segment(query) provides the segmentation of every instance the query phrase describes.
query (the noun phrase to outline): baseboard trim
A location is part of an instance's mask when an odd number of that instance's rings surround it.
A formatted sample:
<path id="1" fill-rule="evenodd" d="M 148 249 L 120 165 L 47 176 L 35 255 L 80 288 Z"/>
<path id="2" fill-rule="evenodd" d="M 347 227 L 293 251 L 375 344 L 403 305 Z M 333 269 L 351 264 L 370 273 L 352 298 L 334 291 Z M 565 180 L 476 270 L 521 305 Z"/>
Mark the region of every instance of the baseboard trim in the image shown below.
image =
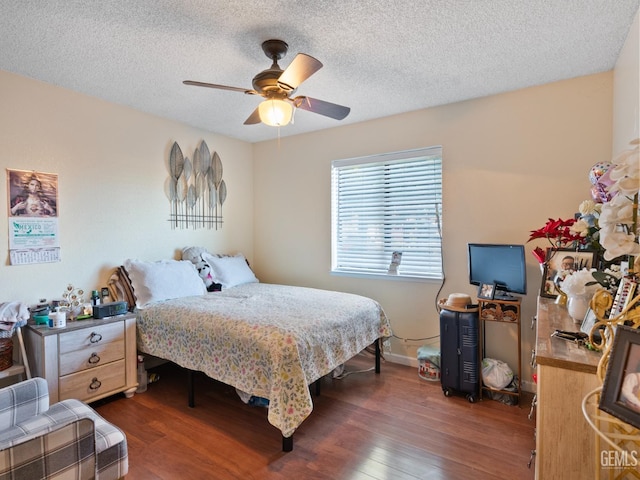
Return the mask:
<path id="1" fill-rule="evenodd" d="M 416 358 L 408 357 L 407 356 L 390 353 L 384 353 L 384 359 L 392 363 L 395 363 L 413 367 L 418 368 L 418 362 Z"/>
<path id="2" fill-rule="evenodd" d="M 395 354 L 387 352 L 384 355 L 384 359 L 389 362 L 403 365 L 413 367 L 417 369 L 418 367 L 418 362 L 417 358 L 410 357 L 403 355 Z M 521 387 L 523 392 L 536 393 L 536 386 L 534 382 L 530 381 L 521 381 Z"/>
<path id="3" fill-rule="evenodd" d="M 521 381 L 521 386 L 523 391 L 531 393 L 536 393 L 537 389 L 537 387 L 535 383 L 531 381 Z"/>

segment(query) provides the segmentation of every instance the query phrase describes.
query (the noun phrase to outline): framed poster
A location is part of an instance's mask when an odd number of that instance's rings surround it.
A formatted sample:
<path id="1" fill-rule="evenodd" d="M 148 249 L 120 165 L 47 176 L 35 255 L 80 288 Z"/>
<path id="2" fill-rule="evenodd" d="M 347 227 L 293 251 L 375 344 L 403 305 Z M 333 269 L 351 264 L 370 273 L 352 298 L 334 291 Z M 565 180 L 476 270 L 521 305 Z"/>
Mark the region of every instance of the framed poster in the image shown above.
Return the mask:
<path id="1" fill-rule="evenodd" d="M 60 251 L 58 231 L 58 174 L 7 169 L 7 180 L 9 241 L 10 259 L 12 265 L 55 262 L 60 261 Z"/>

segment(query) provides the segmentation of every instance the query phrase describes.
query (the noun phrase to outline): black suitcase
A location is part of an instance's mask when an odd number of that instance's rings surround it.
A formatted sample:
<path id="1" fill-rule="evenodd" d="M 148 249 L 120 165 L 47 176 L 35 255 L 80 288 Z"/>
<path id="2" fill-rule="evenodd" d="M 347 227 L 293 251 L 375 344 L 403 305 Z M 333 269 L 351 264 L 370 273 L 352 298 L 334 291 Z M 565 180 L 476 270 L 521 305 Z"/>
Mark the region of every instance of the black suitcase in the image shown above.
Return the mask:
<path id="1" fill-rule="evenodd" d="M 442 309 L 440 313 L 441 372 L 441 378 L 442 388 L 445 396 L 451 396 L 455 390 L 465 394 L 470 403 L 474 403 L 478 397 L 480 385 L 479 380 L 480 375 L 479 368 L 479 344 L 478 315 L 477 311 L 460 312 Z"/>

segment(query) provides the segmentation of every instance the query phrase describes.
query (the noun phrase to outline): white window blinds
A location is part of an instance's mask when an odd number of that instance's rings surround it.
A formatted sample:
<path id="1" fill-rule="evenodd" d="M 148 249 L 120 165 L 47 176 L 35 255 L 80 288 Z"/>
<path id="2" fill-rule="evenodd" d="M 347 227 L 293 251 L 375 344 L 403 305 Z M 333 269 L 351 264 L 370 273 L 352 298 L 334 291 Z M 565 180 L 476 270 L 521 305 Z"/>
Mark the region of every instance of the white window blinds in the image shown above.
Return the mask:
<path id="1" fill-rule="evenodd" d="M 442 160 L 441 146 L 332 162 L 332 271 L 339 273 L 372 274 L 387 274 L 394 251 L 403 253 L 397 275 L 438 279 L 442 278 L 441 248 Z"/>

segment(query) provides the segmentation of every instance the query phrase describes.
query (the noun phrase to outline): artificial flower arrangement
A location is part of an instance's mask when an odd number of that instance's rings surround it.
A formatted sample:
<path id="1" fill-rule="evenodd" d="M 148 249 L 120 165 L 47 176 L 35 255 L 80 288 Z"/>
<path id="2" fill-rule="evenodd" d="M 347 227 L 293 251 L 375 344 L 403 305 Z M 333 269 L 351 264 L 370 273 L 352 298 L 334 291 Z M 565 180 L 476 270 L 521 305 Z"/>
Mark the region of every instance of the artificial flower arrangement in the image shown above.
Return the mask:
<path id="1" fill-rule="evenodd" d="M 573 264 L 567 269 L 562 261 L 556 272 L 551 268 L 550 261 L 559 250 L 581 250 L 590 248 L 591 239 L 573 227 L 580 221 L 574 218 L 568 219 L 554 219 L 550 218 L 542 228 L 530 232 L 529 241 L 542 238 L 546 239 L 551 247 L 549 251 L 537 246 L 532 252 L 540 264 L 544 275 L 549 282 L 544 282 L 544 296 L 550 296 L 569 294 L 565 291 L 564 280 L 576 270 L 580 270 L 580 265 Z M 594 282 L 594 277 L 588 272 L 589 281 Z M 555 272 L 551 276 L 548 272 Z"/>
<path id="2" fill-rule="evenodd" d="M 572 244 L 584 244 L 584 237 L 579 233 L 572 231 L 572 226 L 575 224 L 576 220 L 572 218 L 566 220 L 549 218 L 546 224 L 540 229 L 531 231 L 529 241 L 540 238 L 544 238 L 548 240 L 552 247 L 558 248 L 565 247 Z M 534 251 L 539 259 L 539 254 L 544 251 L 538 246 Z"/>
<path id="3" fill-rule="evenodd" d="M 629 263 L 629 274 L 640 272 L 640 255 L 638 211 L 638 195 L 640 187 L 640 139 L 636 139 L 629 143 L 633 147 L 624 152 L 612 163 L 600 162 L 593 166 L 589 173 L 592 199 L 583 201 L 579 207 L 579 215 L 569 219 L 551 219 L 540 229 L 531 231 L 529 241 L 544 238 L 548 240 L 552 248 L 563 248 L 588 249 L 598 252 L 604 261 L 600 269 L 563 272 L 562 288 L 567 293 L 600 286 L 614 292 L 623 274 L 618 264 L 626 258 Z M 532 252 L 542 266 L 547 260 L 546 251 L 537 246 Z"/>
<path id="4" fill-rule="evenodd" d="M 593 274 L 597 271 L 594 268 L 590 269 L 585 269 L 587 268 L 573 272 L 566 276 L 562 284 L 562 289 L 567 295 L 574 296 L 588 295 L 592 296 L 598 288 L 598 283 L 594 281 L 594 277 Z"/>
<path id="5" fill-rule="evenodd" d="M 531 231 L 529 241 L 542 238 L 546 239 L 549 243 L 553 251 L 571 246 L 577 249 L 584 243 L 584 238 L 578 233 L 572 231 L 572 228 L 576 222 L 574 218 L 564 220 L 560 218 L 556 219 L 549 218 L 545 225 L 540 229 Z M 532 252 L 540 264 L 543 270 L 546 275 L 547 257 L 547 251 L 537 246 Z M 563 280 L 572 271 L 560 270 L 553 281 L 555 288 L 558 288 L 558 282 Z"/>

